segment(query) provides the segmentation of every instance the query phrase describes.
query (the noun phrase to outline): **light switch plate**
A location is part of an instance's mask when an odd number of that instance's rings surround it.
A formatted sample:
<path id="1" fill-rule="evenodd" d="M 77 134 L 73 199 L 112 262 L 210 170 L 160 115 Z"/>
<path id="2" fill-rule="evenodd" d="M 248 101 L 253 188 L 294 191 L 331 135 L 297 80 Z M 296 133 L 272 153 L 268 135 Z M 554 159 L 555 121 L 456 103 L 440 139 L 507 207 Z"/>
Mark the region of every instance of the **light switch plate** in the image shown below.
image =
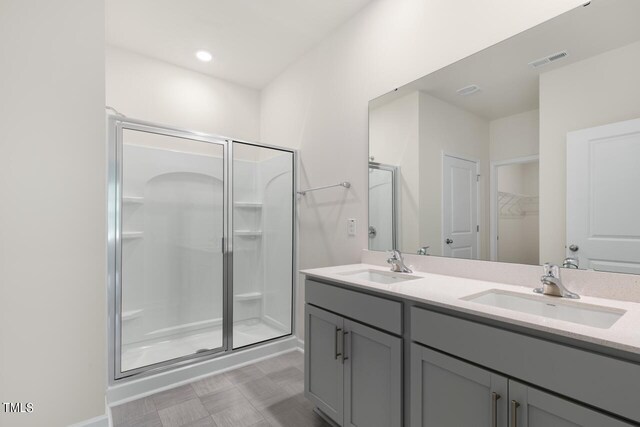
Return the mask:
<path id="1" fill-rule="evenodd" d="M 355 218 L 351 218 L 347 219 L 347 227 L 348 235 L 351 236 L 355 236 L 357 231 L 357 227 L 356 220 Z"/>

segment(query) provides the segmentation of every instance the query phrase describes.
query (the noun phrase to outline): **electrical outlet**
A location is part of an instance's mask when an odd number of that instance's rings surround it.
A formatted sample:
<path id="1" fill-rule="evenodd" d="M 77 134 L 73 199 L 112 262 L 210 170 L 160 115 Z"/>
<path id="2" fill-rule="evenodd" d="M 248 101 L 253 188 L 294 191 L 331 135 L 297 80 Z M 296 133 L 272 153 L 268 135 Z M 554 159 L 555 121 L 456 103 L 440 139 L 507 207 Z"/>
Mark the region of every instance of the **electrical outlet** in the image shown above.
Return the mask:
<path id="1" fill-rule="evenodd" d="M 356 236 L 356 230 L 357 232 L 356 223 L 356 219 L 352 218 L 348 218 L 350 219 L 347 219 L 347 227 L 348 235 L 351 236 Z"/>

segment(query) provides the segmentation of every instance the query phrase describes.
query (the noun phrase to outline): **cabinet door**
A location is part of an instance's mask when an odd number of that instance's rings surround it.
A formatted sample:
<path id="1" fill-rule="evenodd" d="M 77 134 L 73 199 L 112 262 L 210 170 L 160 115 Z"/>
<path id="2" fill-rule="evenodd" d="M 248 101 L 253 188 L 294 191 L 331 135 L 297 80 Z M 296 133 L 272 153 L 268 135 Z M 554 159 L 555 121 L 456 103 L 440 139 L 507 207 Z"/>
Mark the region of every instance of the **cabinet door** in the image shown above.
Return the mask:
<path id="1" fill-rule="evenodd" d="M 344 394 L 345 398 L 344 423 L 345 427 L 402 427 L 402 339 L 353 321 L 345 320 L 345 348 L 344 361 L 345 371 Z"/>
<path id="2" fill-rule="evenodd" d="M 305 308 L 305 396 L 317 407 L 338 424 L 342 426 L 343 414 L 343 373 L 342 348 L 343 318 L 310 305 L 306 303 Z"/>
<path id="3" fill-rule="evenodd" d="M 411 427 L 507 427 L 507 408 L 508 382 L 506 378 L 419 345 L 412 343 L 411 364 L 411 394 L 410 399 Z"/>
<path id="4" fill-rule="evenodd" d="M 509 407 L 510 427 L 626 427 L 632 425 L 610 417 L 601 413 L 564 399 L 541 391 L 535 388 L 529 387 L 509 379 Z"/>

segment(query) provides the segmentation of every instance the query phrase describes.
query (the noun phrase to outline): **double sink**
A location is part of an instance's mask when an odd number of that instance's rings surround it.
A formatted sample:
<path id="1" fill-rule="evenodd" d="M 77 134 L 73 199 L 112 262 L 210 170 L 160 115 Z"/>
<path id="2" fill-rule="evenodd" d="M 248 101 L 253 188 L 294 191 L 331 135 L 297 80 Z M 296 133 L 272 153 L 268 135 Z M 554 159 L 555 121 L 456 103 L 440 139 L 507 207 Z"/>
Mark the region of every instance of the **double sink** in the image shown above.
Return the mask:
<path id="1" fill-rule="evenodd" d="M 625 314 L 625 310 L 590 304 L 574 300 L 567 300 L 563 298 L 532 294 L 526 294 L 498 289 L 491 289 L 483 292 L 473 294 L 460 298 L 460 300 L 472 302 L 478 304 L 530 314 L 546 318 L 560 320 L 592 327 L 604 329 L 609 328 Z M 420 276 L 368 269 L 344 272 L 339 274 L 353 279 L 367 281 L 382 284 L 392 284 L 422 279 L 425 279 Z"/>

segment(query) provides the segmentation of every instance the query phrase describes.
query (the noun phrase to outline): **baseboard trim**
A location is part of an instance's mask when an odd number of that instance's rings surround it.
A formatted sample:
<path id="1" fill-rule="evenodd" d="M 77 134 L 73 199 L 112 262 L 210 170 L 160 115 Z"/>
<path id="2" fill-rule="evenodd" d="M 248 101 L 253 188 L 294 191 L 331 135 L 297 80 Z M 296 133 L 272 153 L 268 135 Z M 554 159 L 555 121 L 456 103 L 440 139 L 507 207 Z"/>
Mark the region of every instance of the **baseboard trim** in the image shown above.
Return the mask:
<path id="1" fill-rule="evenodd" d="M 298 339 L 297 340 L 297 348 L 300 352 L 304 353 L 304 340 Z"/>
<path id="2" fill-rule="evenodd" d="M 339 425 L 332 419 L 318 408 L 316 406 L 313 410 L 313 411 L 329 424 L 332 427 L 339 427 Z"/>
<path id="3" fill-rule="evenodd" d="M 211 359 L 195 364 L 160 373 L 155 375 L 127 381 L 107 388 L 107 402 L 109 407 L 115 406 L 189 383 L 205 377 L 231 370 L 282 354 L 298 350 L 298 337 L 292 336 L 287 338 Z"/>
<path id="4" fill-rule="evenodd" d="M 109 419 L 106 414 L 102 415 L 70 425 L 69 427 L 109 427 Z"/>

